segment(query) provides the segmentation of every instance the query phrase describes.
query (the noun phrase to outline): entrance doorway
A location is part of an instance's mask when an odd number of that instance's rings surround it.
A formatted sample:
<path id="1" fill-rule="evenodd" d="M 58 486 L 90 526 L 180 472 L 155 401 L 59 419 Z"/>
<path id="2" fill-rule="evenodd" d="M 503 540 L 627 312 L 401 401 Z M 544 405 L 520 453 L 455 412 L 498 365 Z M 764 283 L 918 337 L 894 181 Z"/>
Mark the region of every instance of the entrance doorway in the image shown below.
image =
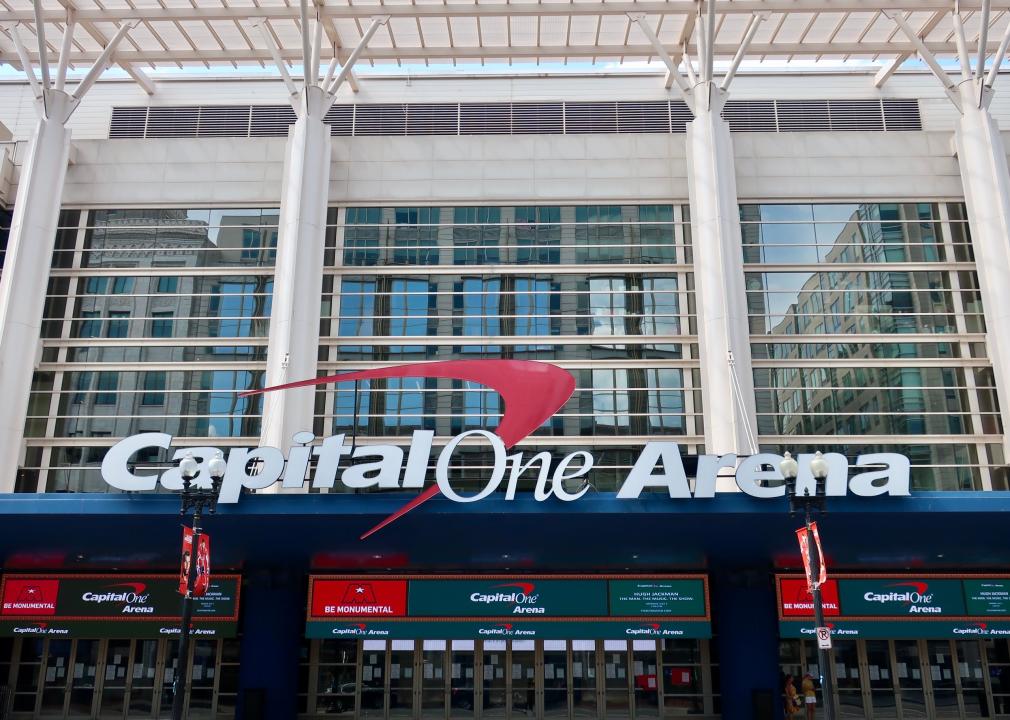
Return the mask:
<path id="1" fill-rule="evenodd" d="M 11 718 L 64 718 L 85 719 L 166 718 L 171 716 L 172 686 L 178 664 L 178 641 L 165 639 L 133 640 L 93 639 L 49 639 L 25 637 L 0 640 L 0 676 L 12 691 Z M 235 640 L 195 639 L 191 646 L 192 678 L 188 688 L 186 712 L 188 718 L 222 718 L 234 716 L 238 687 L 239 642 Z"/>
<path id="2" fill-rule="evenodd" d="M 836 715 L 841 718 L 959 720 L 972 720 L 976 718 L 1010 718 L 1010 651 L 1005 640 L 863 640 L 834 638 L 831 653 L 830 671 L 836 687 Z M 808 671 L 816 677 L 819 673 L 816 643 L 812 640 L 781 640 L 780 645 L 781 672 L 799 678 Z M 818 687 L 818 708 L 823 707 L 823 697 Z"/>
<path id="3" fill-rule="evenodd" d="M 412 718 L 419 720 L 574 720 L 578 718 L 602 718 L 606 720 L 634 720 L 684 716 L 718 718 L 717 667 L 708 641 L 702 640 L 315 640 L 308 643 L 300 697 L 301 717 Z"/>

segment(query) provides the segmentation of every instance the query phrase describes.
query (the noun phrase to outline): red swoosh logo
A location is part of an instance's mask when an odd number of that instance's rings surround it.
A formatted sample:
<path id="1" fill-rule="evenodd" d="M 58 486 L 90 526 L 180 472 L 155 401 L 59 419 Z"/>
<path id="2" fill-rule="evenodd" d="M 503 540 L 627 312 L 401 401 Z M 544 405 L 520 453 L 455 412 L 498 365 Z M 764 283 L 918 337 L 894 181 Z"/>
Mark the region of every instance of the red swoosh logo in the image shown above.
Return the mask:
<path id="1" fill-rule="evenodd" d="M 142 594 L 146 588 L 146 584 L 142 583 L 131 583 L 127 582 L 125 583 L 121 583 L 104 586 L 108 588 L 127 587 L 132 588 L 133 592 L 138 595 Z"/>
<path id="2" fill-rule="evenodd" d="M 532 361 L 512 360 L 458 360 L 403 365 L 353 372 L 306 380 L 240 393 L 240 397 L 293 388 L 359 380 L 408 377 L 453 379 L 478 383 L 498 392 L 506 408 L 498 426 L 494 431 L 503 441 L 507 449 L 511 448 L 526 437 L 558 411 L 573 394 L 575 387 L 574 377 L 567 371 L 550 364 Z M 431 486 L 359 537 L 363 540 L 438 494 L 438 484 Z"/>
<path id="3" fill-rule="evenodd" d="M 525 595 L 530 595 L 534 589 L 534 584 L 532 583 L 516 582 L 518 583 L 509 583 L 491 586 L 495 588 L 512 587 L 520 588 Z"/>
<path id="4" fill-rule="evenodd" d="M 928 588 L 928 584 L 924 582 L 920 582 L 912 581 L 913 582 L 896 583 L 887 585 L 887 587 L 913 587 L 921 595 L 925 594 L 925 593 Z"/>

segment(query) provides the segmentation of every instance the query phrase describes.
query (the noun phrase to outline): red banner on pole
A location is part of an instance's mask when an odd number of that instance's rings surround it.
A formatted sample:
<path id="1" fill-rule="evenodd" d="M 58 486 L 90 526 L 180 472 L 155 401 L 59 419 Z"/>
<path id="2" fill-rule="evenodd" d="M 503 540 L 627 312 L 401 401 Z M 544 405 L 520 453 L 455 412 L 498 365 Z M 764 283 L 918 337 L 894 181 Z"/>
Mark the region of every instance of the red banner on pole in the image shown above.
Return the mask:
<path id="1" fill-rule="evenodd" d="M 808 591 L 812 591 L 815 586 L 823 585 L 827 580 L 826 562 L 819 538 L 816 522 L 811 522 L 809 528 L 809 533 L 807 527 L 800 528 L 796 531 L 808 585 Z M 812 535 L 819 560 L 819 577 L 815 579 L 812 573 L 810 553 L 810 535 Z"/>
<path id="2" fill-rule="evenodd" d="M 193 595 L 197 597 L 205 595 L 208 589 L 210 581 L 210 535 L 201 532 L 198 539 L 196 554 L 196 575 L 193 588 Z M 182 558 L 178 589 L 180 594 L 186 595 L 189 588 L 189 579 L 190 565 L 193 560 L 193 529 L 183 526 Z"/>

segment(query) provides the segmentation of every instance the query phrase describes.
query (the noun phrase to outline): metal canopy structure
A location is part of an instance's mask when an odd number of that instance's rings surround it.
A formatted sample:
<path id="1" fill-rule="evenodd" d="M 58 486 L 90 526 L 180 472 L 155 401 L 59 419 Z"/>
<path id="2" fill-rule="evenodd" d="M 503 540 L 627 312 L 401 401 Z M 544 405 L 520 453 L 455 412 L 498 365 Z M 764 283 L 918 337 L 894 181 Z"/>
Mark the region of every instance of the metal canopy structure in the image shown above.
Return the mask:
<path id="1" fill-rule="evenodd" d="M 721 0 L 711 3 L 682 0 L 626 2 L 523 0 L 314 0 L 307 8 L 288 0 L 0 0 L 0 60 L 20 68 L 15 25 L 23 36 L 29 62 L 38 65 L 43 48 L 53 64 L 65 46 L 65 61 L 71 66 L 94 63 L 123 24 L 139 19 L 114 57 L 116 62 L 151 92 L 144 68 L 217 67 L 272 64 L 276 57 L 299 66 L 318 24 L 324 36 L 317 59 L 324 65 L 334 58 L 340 65 L 361 42 L 374 16 L 389 16 L 389 20 L 361 52 L 360 61 L 371 63 L 617 63 L 649 61 L 661 66 L 703 56 L 708 46 L 715 61 L 732 63 L 748 40 L 747 60 L 868 60 L 881 63 L 880 83 L 918 50 L 888 15 L 897 12 L 929 50 L 942 60 L 958 58 L 958 24 L 974 56 L 976 48 L 991 61 L 1010 22 L 1010 0 L 959 2 L 960 23 L 953 22 L 955 2 L 946 0 Z"/>

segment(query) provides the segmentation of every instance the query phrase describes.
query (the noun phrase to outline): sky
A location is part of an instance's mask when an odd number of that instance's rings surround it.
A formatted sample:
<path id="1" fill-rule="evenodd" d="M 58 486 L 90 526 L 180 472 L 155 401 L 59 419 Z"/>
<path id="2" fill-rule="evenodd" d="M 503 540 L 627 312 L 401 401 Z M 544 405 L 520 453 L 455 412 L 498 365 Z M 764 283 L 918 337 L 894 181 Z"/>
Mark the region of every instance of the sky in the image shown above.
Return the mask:
<path id="1" fill-rule="evenodd" d="M 371 75 L 417 77 L 426 75 L 483 74 L 490 75 L 513 74 L 558 74 L 660 72 L 666 68 L 659 62 L 648 63 L 642 62 L 570 63 L 566 64 L 521 62 L 513 64 L 443 64 L 439 65 L 409 64 L 400 65 L 390 64 L 371 66 L 364 63 L 354 69 L 357 74 L 364 77 Z M 743 62 L 739 74 L 760 71 L 813 71 L 864 70 L 878 67 L 881 63 L 867 60 L 821 61 L 800 60 L 789 62 L 779 61 Z M 204 67 L 168 68 L 154 70 L 144 67 L 144 72 L 153 78 L 230 77 L 279 77 L 275 68 L 268 63 L 265 68 L 255 65 L 243 65 L 236 69 L 229 65 L 213 66 L 209 69 Z M 21 71 L 5 64 L 0 64 L 0 79 L 19 79 L 24 77 Z M 127 74 L 114 65 L 105 72 L 106 78 L 129 78 Z M 904 70 L 923 69 L 925 65 L 915 60 L 909 60 L 902 66 Z M 68 73 L 68 78 L 82 78 L 87 69 L 83 68 Z M 288 67 L 293 76 L 301 76 L 301 66 Z M 729 63 L 716 62 L 715 67 L 717 76 Z"/>

